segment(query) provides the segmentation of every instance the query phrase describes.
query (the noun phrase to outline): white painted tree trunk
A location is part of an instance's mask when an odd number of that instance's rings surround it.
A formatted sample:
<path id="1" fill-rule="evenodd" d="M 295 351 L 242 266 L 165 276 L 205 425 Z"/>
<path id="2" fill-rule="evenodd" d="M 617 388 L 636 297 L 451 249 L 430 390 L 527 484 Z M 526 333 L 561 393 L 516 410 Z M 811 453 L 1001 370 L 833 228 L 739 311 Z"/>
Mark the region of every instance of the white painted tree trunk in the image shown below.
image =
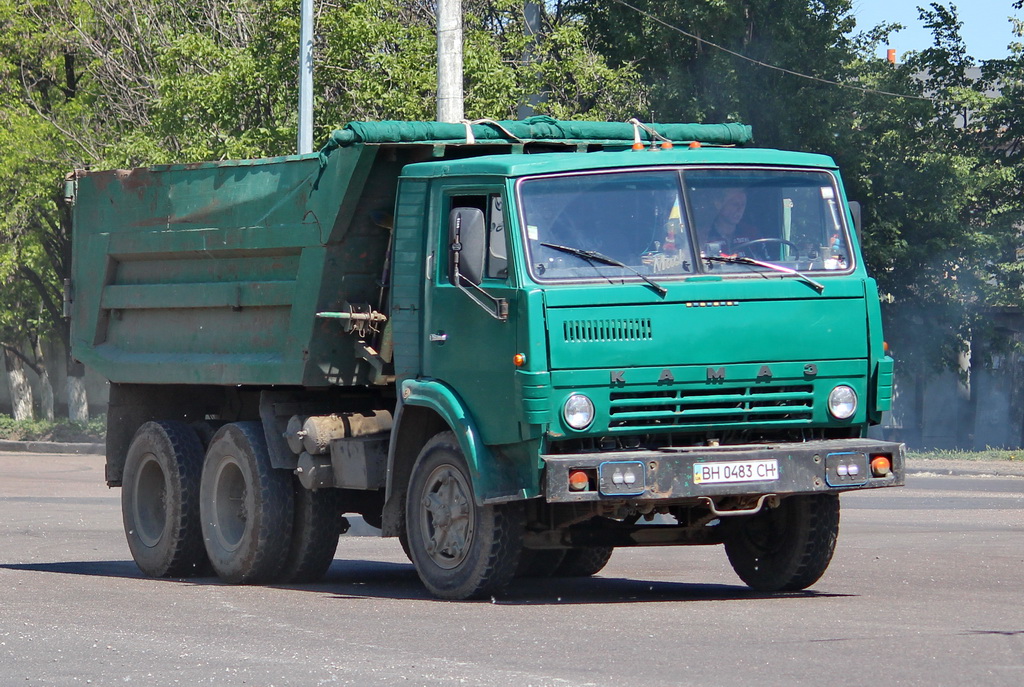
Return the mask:
<path id="1" fill-rule="evenodd" d="M 42 419 L 52 422 L 55 420 L 55 397 L 53 387 L 47 369 L 43 367 L 39 378 L 41 399 L 41 413 Z"/>
<path id="2" fill-rule="evenodd" d="M 67 393 L 68 411 L 69 419 L 73 422 L 84 424 L 88 422 L 89 416 L 86 389 L 83 377 L 78 377 L 69 375 L 67 378 Z"/>
<path id="3" fill-rule="evenodd" d="M 39 384 L 41 399 L 41 407 L 40 407 L 42 419 L 52 422 L 55 420 L 55 397 L 52 382 L 49 376 L 43 349 L 41 343 L 37 341 L 35 348 L 35 352 L 39 374 Z"/>
<path id="4" fill-rule="evenodd" d="M 33 398 L 32 391 L 23 362 L 20 358 L 5 351 L 5 363 L 12 406 L 12 416 L 17 421 L 33 419 Z"/>

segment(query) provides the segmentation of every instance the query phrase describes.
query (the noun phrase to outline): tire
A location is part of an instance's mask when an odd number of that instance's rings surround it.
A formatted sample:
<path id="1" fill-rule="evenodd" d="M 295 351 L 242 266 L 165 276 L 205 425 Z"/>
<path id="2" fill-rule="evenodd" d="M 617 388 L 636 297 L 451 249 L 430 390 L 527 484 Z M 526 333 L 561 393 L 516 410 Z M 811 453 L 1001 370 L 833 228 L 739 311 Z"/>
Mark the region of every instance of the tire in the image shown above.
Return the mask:
<path id="1" fill-rule="evenodd" d="M 802 590 L 812 585 L 823 575 L 831 560 L 837 540 L 839 524 L 839 497 L 834 494 L 792 496 L 783 500 L 777 508 L 768 510 L 735 523 L 736 531 L 725 538 L 725 550 L 731 565 L 739 577 L 750 587 L 759 591 L 769 592 Z"/>
<path id="2" fill-rule="evenodd" d="M 293 477 L 293 490 L 294 512 L 292 536 L 287 559 L 279 578 L 283 582 L 305 583 L 317 581 L 324 576 L 334 559 L 340 536 L 347 528 L 347 521 L 341 516 L 338 492 L 334 489 L 321 489 L 314 491 L 305 488 Z"/>
<path id="3" fill-rule="evenodd" d="M 217 575 L 227 582 L 237 584 L 254 584 L 272 581 L 280 575 L 290 550 L 293 528 L 293 476 L 286 471 L 272 469 L 262 427 L 257 421 L 227 424 L 215 434 L 210 444 L 203 466 L 200 494 L 200 506 L 203 536 L 210 562 Z"/>
<path id="4" fill-rule="evenodd" d="M 587 577 L 597 574 L 606 566 L 613 552 L 613 547 L 577 547 L 568 550 L 561 563 L 555 571 L 553 576 L 560 577 Z"/>
<path id="5" fill-rule="evenodd" d="M 554 575 L 564 560 L 566 553 L 566 549 L 523 549 L 515 577 L 520 578 L 547 578 Z"/>
<path id="6" fill-rule="evenodd" d="M 525 517 L 522 503 L 478 506 L 475 501 L 469 470 L 454 433 L 443 432 L 430 439 L 423 448 L 413 468 L 406 504 L 407 532 L 409 554 L 424 585 L 437 597 L 457 600 L 487 597 L 500 591 L 512 580 L 519 562 Z"/>
<path id="7" fill-rule="evenodd" d="M 152 577 L 185 577 L 205 574 L 208 569 L 200 522 L 199 498 L 203 453 L 198 436 L 186 425 L 180 422 L 163 421 L 144 423 L 136 433 L 128 450 L 122 481 L 122 517 L 128 545 L 134 560 L 143 573 Z"/>

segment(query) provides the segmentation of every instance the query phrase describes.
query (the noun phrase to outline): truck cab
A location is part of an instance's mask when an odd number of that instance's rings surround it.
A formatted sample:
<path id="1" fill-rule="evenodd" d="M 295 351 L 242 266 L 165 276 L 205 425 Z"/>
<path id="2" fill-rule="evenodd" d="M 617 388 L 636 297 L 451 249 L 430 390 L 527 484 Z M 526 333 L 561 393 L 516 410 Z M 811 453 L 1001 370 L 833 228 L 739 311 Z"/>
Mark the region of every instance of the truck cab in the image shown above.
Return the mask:
<path id="1" fill-rule="evenodd" d="M 407 166 L 400 182 L 396 241 L 424 226 L 422 293 L 394 291 L 392 313 L 399 317 L 422 301 L 422 367 L 418 374 L 399 379 L 401 404 L 438 405 L 428 398 L 445 398 L 457 437 L 480 506 L 526 498 L 528 558 L 548 560 L 643 542 L 727 542 L 746 521 L 798 505 L 837 512 L 817 519 L 837 524 L 838 494 L 844 490 L 897 485 L 903 480 L 901 447 L 863 438 L 891 403 L 892 362 L 883 349 L 876 285 L 866 274 L 838 170 L 830 159 L 820 155 L 696 146 L 589 154 L 505 155 Z M 402 213 L 402 192 L 411 186 L 430 198 L 421 217 Z M 774 586 L 750 567 L 744 579 L 756 586 Z"/>

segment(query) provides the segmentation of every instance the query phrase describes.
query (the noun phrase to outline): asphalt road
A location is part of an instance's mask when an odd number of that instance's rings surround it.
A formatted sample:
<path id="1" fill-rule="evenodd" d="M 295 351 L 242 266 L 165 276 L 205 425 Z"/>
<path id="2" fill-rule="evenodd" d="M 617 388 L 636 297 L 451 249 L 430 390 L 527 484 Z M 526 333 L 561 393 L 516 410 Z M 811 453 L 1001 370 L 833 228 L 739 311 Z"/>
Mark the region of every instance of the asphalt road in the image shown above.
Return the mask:
<path id="1" fill-rule="evenodd" d="M 0 685 L 490 685 L 564 687 L 638 685 L 1024 685 L 1024 476 L 912 475 L 906 488 L 844 495 L 839 549 L 826 576 L 809 592 L 771 597 L 757 595 L 740 584 L 719 547 L 618 550 L 600 576 L 588 580 L 519 582 L 493 602 L 441 602 L 428 597 L 395 540 L 344 536 L 328 578 L 318 584 L 282 587 L 231 587 L 212 579 L 165 581 L 142 578 L 132 562 L 121 531 L 119 493 L 103 485 L 102 457 L 0 453 Z"/>

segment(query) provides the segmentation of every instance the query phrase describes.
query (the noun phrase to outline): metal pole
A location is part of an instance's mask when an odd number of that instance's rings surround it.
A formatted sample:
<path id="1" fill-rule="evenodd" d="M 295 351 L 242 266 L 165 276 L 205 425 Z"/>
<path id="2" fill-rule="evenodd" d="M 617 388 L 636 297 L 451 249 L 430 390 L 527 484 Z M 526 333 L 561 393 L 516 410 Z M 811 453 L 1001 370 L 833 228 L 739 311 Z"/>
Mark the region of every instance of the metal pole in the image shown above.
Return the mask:
<path id="1" fill-rule="evenodd" d="M 532 0 L 528 0 L 524 3 L 525 35 L 530 39 L 526 45 L 522 59 L 523 68 L 528 69 L 538 61 L 537 53 L 538 37 L 541 32 L 541 4 Z M 518 119 L 525 119 L 536 114 L 536 107 L 542 103 L 542 95 L 534 93 L 526 96 L 526 100 L 517 107 L 517 115 Z"/>
<path id="2" fill-rule="evenodd" d="M 437 50 L 438 70 L 437 93 L 437 120 L 441 122 L 458 122 L 464 119 L 463 98 L 462 22 L 462 0 L 437 0 Z"/>
<path id="3" fill-rule="evenodd" d="M 313 0 L 301 0 L 301 18 L 299 64 L 299 109 L 298 150 L 300 154 L 311 153 L 313 144 Z"/>

